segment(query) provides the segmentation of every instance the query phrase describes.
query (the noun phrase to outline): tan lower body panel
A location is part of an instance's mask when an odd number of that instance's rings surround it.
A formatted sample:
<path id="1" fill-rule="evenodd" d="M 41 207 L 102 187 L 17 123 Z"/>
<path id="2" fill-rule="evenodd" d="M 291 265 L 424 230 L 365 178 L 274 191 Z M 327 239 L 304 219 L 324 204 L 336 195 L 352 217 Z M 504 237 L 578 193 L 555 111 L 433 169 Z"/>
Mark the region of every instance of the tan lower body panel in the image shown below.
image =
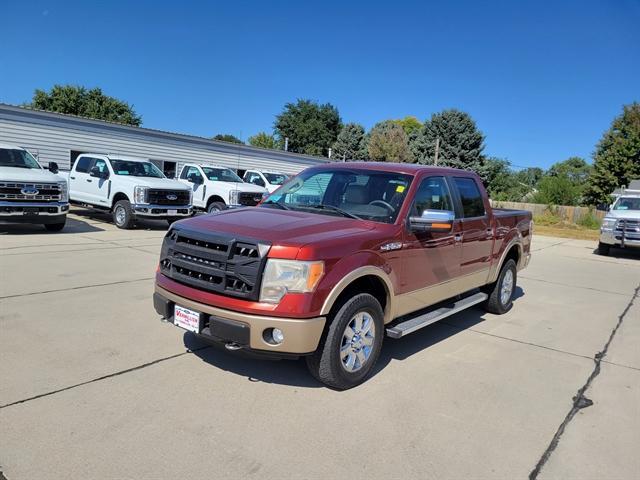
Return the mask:
<path id="1" fill-rule="evenodd" d="M 297 319 L 252 315 L 219 308 L 190 300 L 172 293 L 156 285 L 155 290 L 161 296 L 181 306 L 200 312 L 244 323 L 250 326 L 250 348 L 257 350 L 264 350 L 288 353 L 309 353 L 316 350 L 326 321 L 326 317 L 320 317 L 308 319 Z M 278 345 L 269 344 L 263 338 L 263 331 L 268 328 L 279 328 L 284 334 L 284 341 Z"/>
<path id="2" fill-rule="evenodd" d="M 460 294 L 478 287 L 484 286 L 487 282 L 487 278 L 489 273 L 489 269 L 484 269 L 480 271 L 453 279 L 449 281 L 396 296 L 393 301 L 394 310 L 391 318 L 396 318 L 424 308 Z"/>

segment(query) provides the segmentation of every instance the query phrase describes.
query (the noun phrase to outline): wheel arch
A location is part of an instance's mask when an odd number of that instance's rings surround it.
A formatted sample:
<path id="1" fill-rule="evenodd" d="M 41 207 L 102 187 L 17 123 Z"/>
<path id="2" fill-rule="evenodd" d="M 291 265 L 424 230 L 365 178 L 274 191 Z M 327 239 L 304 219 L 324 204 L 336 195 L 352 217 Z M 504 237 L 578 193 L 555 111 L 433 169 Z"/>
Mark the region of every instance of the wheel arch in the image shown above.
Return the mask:
<path id="1" fill-rule="evenodd" d="M 490 275 L 487 283 L 492 283 L 496 281 L 504 263 L 509 259 L 514 259 L 519 270 L 521 265 L 521 260 L 523 257 L 523 246 L 519 236 L 516 236 L 510 240 L 504 249 L 500 257 L 499 261 L 495 262 L 491 269 Z"/>
<path id="2" fill-rule="evenodd" d="M 223 198 L 216 194 L 209 196 L 207 200 L 206 205 L 207 209 L 209 207 L 211 203 L 216 202 L 220 202 L 226 205 L 226 203 Z"/>
<path id="3" fill-rule="evenodd" d="M 124 193 L 122 192 L 118 192 L 113 195 L 111 205 L 112 210 L 113 208 L 118 201 L 125 200 L 130 201 L 129 197 Z"/>
<path id="4" fill-rule="evenodd" d="M 357 269 L 344 276 L 333 288 L 325 300 L 320 315 L 327 316 L 334 312 L 341 305 L 343 300 L 356 293 L 371 293 L 380 303 L 384 313 L 384 322 L 385 324 L 391 321 L 394 300 L 393 287 L 391 280 L 388 276 L 382 269 L 372 266 L 365 266 Z"/>

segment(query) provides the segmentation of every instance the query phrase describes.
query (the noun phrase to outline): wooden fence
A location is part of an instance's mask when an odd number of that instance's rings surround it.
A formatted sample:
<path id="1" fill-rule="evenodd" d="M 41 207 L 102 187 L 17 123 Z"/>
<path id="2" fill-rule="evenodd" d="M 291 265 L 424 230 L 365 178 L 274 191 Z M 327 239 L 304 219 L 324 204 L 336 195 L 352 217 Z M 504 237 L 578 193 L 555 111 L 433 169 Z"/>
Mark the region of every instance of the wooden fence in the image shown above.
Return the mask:
<path id="1" fill-rule="evenodd" d="M 563 206 L 554 206 L 550 207 L 549 205 L 517 202 L 511 202 L 495 201 L 491 200 L 491 205 L 497 208 L 505 208 L 526 210 L 532 212 L 534 216 L 543 215 L 548 211 L 568 222 L 577 223 L 580 218 L 590 213 L 599 219 L 604 218 L 606 211 L 591 209 L 587 207 Z"/>

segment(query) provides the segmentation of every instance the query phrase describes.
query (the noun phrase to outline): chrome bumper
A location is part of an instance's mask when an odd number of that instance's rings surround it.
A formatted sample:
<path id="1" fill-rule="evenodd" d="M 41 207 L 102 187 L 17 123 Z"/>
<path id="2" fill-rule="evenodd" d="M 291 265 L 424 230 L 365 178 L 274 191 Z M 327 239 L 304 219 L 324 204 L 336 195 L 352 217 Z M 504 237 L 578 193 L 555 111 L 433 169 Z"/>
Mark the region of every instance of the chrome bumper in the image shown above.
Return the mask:
<path id="1" fill-rule="evenodd" d="M 132 209 L 137 216 L 154 217 L 187 217 L 192 215 L 193 211 L 192 205 L 166 205 L 144 204 L 133 204 Z M 176 213 L 170 213 L 168 212 L 175 209 Z"/>
<path id="2" fill-rule="evenodd" d="M 29 216 L 58 216 L 68 213 L 69 209 L 69 202 L 22 202 L 0 201 L 0 219 Z"/>
<path id="3" fill-rule="evenodd" d="M 600 239 L 599 240 L 601 243 L 613 246 L 622 246 L 623 241 L 622 236 L 622 232 L 620 231 L 609 229 L 601 229 Z M 625 232 L 624 241 L 624 247 L 640 247 L 640 234 L 636 233 Z"/>

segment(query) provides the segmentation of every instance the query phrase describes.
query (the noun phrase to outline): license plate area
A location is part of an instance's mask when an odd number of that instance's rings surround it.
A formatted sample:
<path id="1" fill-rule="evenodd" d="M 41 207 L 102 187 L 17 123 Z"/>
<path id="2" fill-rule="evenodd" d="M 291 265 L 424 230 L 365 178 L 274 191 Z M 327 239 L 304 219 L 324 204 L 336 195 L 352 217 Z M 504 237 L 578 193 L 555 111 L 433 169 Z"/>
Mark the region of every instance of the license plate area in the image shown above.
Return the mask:
<path id="1" fill-rule="evenodd" d="M 168 209 L 167 211 L 168 215 L 177 215 L 177 209 Z"/>
<path id="2" fill-rule="evenodd" d="M 202 313 L 177 305 L 174 305 L 174 324 L 188 331 L 196 333 L 200 333 L 202 329 Z"/>
<path id="3" fill-rule="evenodd" d="M 38 215 L 39 213 L 39 208 L 37 207 L 24 207 L 23 210 L 23 214 L 26 215 Z"/>

